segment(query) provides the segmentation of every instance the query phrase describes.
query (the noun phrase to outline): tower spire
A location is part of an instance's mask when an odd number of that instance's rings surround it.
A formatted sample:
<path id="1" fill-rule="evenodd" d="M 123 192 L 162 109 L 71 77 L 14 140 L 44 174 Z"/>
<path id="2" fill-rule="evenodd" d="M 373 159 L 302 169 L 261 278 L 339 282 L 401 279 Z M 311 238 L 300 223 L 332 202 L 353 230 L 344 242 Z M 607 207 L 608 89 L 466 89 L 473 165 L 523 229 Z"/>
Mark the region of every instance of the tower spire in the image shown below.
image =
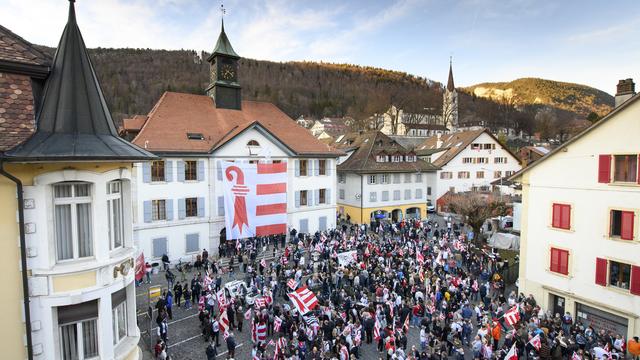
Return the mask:
<path id="1" fill-rule="evenodd" d="M 454 91 L 455 89 L 453 77 L 452 66 L 452 56 L 450 56 L 450 65 L 448 77 L 447 88 L 448 91 Z"/>

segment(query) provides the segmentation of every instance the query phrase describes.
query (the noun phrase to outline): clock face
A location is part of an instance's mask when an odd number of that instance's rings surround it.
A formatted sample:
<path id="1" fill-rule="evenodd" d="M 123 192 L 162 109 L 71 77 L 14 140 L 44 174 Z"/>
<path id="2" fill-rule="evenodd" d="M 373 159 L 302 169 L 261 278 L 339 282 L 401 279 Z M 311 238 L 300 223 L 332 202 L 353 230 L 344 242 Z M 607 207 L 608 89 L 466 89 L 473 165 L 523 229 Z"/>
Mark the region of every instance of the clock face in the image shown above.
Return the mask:
<path id="1" fill-rule="evenodd" d="M 214 81 L 218 78 L 216 77 L 217 73 L 215 67 L 216 66 L 211 66 L 210 73 L 210 78 L 213 82 Z"/>
<path id="2" fill-rule="evenodd" d="M 221 69 L 221 74 L 223 79 L 227 80 L 231 80 L 235 78 L 235 69 L 230 65 L 223 65 Z"/>

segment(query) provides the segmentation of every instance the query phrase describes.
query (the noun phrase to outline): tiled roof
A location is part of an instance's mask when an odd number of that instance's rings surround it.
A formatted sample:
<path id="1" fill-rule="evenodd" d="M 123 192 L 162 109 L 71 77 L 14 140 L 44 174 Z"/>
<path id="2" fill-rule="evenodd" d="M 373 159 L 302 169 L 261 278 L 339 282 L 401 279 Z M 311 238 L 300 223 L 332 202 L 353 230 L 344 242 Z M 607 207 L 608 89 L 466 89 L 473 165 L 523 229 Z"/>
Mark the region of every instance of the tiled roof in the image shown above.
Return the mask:
<path id="1" fill-rule="evenodd" d="M 48 56 L 28 42 L 8 29 L 0 25 L 0 60 L 15 62 L 26 64 L 48 66 L 52 60 Z"/>
<path id="2" fill-rule="evenodd" d="M 433 162 L 436 166 L 441 167 L 445 165 L 470 144 L 479 136 L 486 131 L 489 133 L 486 129 L 481 129 L 477 130 L 466 131 L 440 135 L 440 139 L 443 144 L 439 147 L 437 146 L 438 138 L 437 136 L 433 136 L 426 139 L 421 145 L 416 148 L 416 152 L 421 153 L 427 150 L 433 150 L 444 147 L 447 148 L 446 152 L 439 157 Z"/>
<path id="3" fill-rule="evenodd" d="M 414 154 L 414 152 L 408 150 L 389 137 L 378 131 L 371 131 L 363 133 L 351 133 L 344 136 L 339 143 L 335 144 L 341 150 L 349 151 L 353 150 L 354 152 L 348 159 L 338 166 L 338 171 L 348 171 L 364 173 L 375 172 L 419 172 L 434 171 L 438 169 L 435 166 L 423 160 L 419 159 L 415 162 L 376 162 L 376 154 L 383 152 L 389 155 L 398 153 L 403 154 Z"/>
<path id="4" fill-rule="evenodd" d="M 245 130 L 254 125 L 259 125 L 298 155 L 338 156 L 342 153 L 315 139 L 307 130 L 300 126 L 274 105 L 266 102 L 242 101 L 242 110 L 236 110 L 216 108 L 212 98 L 208 96 L 170 92 L 165 92 L 149 114 L 146 122 L 133 142 L 138 145 L 154 152 L 188 152 L 205 153 L 215 150 Z M 191 140 L 187 138 L 186 133 L 198 133 L 203 135 L 203 140 Z"/>
<path id="5" fill-rule="evenodd" d="M 21 143 L 32 135 L 35 129 L 34 122 L 34 102 L 30 76 L 4 73 L 0 73 L 0 151 L 5 151 L 10 149 Z"/>
<path id="6" fill-rule="evenodd" d="M 439 124 L 432 124 L 412 123 L 405 123 L 404 126 L 408 129 L 418 129 L 435 130 L 439 130 L 443 131 L 447 130 L 447 127 L 443 125 Z"/>
<path id="7" fill-rule="evenodd" d="M 148 117 L 145 115 L 136 115 L 132 118 L 123 119 L 123 122 L 122 129 L 126 131 L 132 131 L 130 130 L 138 131 L 142 128 Z"/>

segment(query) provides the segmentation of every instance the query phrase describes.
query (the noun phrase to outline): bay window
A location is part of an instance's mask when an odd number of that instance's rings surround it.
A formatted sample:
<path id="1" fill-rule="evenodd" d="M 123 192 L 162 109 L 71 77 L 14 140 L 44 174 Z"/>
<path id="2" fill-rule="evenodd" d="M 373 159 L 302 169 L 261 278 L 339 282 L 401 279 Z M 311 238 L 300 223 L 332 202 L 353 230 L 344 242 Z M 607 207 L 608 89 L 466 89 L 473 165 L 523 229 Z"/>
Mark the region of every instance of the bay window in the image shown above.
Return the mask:
<path id="1" fill-rule="evenodd" d="M 97 359 L 99 355 L 98 320 L 98 307 L 97 300 L 81 303 L 81 304 L 58 307 L 58 322 L 60 346 L 60 352 L 62 360 L 74 360 Z"/>
<path id="2" fill-rule="evenodd" d="M 66 182 L 53 185 L 54 201 L 54 220 L 56 247 L 56 257 L 58 261 L 70 260 L 89 257 L 93 256 L 92 219 L 91 208 L 90 183 L 80 183 Z"/>
<path id="3" fill-rule="evenodd" d="M 107 183 L 107 208 L 108 226 L 109 224 L 108 232 L 110 243 L 110 250 L 122 247 L 123 245 L 124 234 L 122 196 L 122 182 L 118 180 Z"/>
<path id="4" fill-rule="evenodd" d="M 115 346 L 124 339 L 127 335 L 127 312 L 126 291 L 126 287 L 111 295 L 112 303 L 112 316 L 113 336 L 113 340 Z"/>

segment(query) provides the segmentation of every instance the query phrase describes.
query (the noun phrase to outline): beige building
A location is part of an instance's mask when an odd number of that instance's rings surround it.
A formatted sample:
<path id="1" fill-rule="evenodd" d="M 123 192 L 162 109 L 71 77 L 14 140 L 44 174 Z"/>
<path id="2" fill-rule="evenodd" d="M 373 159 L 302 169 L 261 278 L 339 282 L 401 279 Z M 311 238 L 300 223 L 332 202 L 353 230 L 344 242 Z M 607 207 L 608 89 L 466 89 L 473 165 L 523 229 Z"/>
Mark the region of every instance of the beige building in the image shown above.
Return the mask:
<path id="1" fill-rule="evenodd" d="M 640 333 L 640 235 L 639 231 L 640 199 L 640 142 L 636 139 L 640 133 L 640 96 L 636 95 L 623 102 L 608 115 L 569 141 L 513 176 L 522 183 L 523 203 L 521 218 L 520 291 L 535 296 L 542 308 L 558 313 L 570 312 L 575 320 L 599 330 L 605 329 L 629 338 Z"/>

